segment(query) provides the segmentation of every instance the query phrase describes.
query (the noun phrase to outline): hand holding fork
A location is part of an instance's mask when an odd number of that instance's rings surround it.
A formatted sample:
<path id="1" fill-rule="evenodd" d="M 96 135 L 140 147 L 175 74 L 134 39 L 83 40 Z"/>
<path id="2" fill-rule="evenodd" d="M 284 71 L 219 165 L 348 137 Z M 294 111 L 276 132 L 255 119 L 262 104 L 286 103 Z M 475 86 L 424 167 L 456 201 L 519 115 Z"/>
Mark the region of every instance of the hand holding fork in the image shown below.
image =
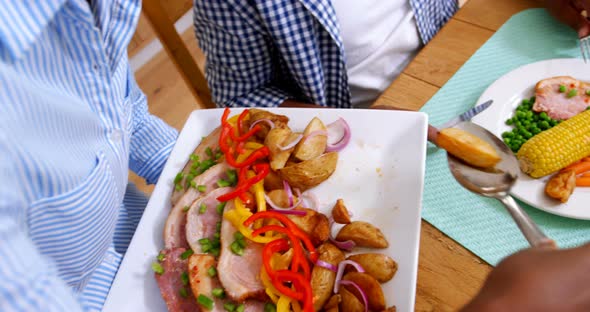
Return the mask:
<path id="1" fill-rule="evenodd" d="M 583 59 L 587 63 L 590 59 L 590 0 L 545 0 L 546 6 L 550 13 L 559 20 L 576 30 L 580 39 L 580 47 Z"/>

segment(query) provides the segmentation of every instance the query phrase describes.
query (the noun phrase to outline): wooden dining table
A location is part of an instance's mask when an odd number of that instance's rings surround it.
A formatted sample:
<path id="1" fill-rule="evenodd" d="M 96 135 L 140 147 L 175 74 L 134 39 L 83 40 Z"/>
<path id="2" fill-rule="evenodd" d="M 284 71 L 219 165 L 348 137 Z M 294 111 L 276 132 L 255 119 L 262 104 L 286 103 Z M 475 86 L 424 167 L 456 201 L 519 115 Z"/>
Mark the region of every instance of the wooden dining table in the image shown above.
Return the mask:
<path id="1" fill-rule="evenodd" d="M 511 16 L 526 9 L 544 7 L 543 0 L 469 0 L 442 29 L 431 42 L 427 44 L 406 68 L 375 102 L 373 106 L 384 106 L 397 109 L 418 111 L 457 71 Z M 423 219 L 422 223 L 415 311 L 457 311 L 477 293 L 492 267 Z"/>

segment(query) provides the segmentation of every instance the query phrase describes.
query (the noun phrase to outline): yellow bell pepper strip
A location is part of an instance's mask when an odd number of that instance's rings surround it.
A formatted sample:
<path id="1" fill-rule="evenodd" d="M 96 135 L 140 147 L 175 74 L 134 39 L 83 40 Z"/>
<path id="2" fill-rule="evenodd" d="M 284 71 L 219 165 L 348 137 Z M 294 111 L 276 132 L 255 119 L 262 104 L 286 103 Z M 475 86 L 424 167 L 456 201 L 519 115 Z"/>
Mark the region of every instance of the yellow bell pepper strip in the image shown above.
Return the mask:
<path id="1" fill-rule="evenodd" d="M 280 237 L 279 236 L 275 237 L 269 236 L 260 236 L 252 237 L 252 229 L 251 229 L 243 224 L 249 217 L 253 215 L 251 211 L 246 208 L 243 203 L 238 197 L 234 201 L 235 209 L 224 212 L 224 218 L 231 222 L 234 227 L 248 239 L 254 242 L 259 243 L 265 244 L 270 242 Z"/>
<path id="2" fill-rule="evenodd" d="M 289 297 L 285 296 L 281 296 L 278 300 L 276 304 L 277 312 L 290 312 L 290 308 L 291 302 L 292 301 Z"/>
<path id="3" fill-rule="evenodd" d="M 272 284 L 270 278 L 266 272 L 264 268 L 262 268 L 260 273 L 260 277 L 263 284 L 265 288 L 266 293 L 273 302 L 273 303 L 277 304 L 278 299 L 281 295 Z"/>

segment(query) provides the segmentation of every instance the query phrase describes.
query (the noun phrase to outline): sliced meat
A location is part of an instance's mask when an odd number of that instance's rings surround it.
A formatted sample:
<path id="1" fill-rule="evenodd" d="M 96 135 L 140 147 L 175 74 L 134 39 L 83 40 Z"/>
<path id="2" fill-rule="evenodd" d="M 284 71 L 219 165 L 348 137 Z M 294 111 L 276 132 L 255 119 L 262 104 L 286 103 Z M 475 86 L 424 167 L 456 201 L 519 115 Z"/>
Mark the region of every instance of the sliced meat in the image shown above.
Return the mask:
<path id="1" fill-rule="evenodd" d="M 164 274 L 154 274 L 160 290 L 169 312 L 200 311 L 200 309 L 194 296 L 190 290 L 183 285 L 181 274 L 188 271 L 187 260 L 183 260 L 180 256 L 187 249 L 181 248 L 175 248 L 162 251 L 164 258 L 161 263 L 164 270 Z M 185 289 L 183 292 L 186 296 L 181 295 L 181 289 Z"/>
<path id="2" fill-rule="evenodd" d="M 586 95 L 586 91 L 590 89 L 590 84 L 568 76 L 559 76 L 542 80 L 538 82 L 535 88 L 535 93 L 536 99 L 532 109 L 537 112 L 546 112 L 552 118 L 558 120 L 564 120 L 572 117 L 585 110 L 590 104 L 590 96 Z M 565 92 L 560 92 L 560 86 L 565 86 Z M 569 94 L 570 90 L 576 90 L 576 95 Z"/>
<path id="3" fill-rule="evenodd" d="M 186 192 L 172 209 L 166 221 L 164 229 L 164 238 L 165 248 L 181 247 L 186 248 L 189 246 L 186 240 L 186 230 L 185 232 L 186 219 L 185 215 L 186 211 L 185 207 L 190 207 L 202 194 L 195 188 L 191 187 Z M 212 167 L 202 174 L 193 179 L 195 186 L 204 185 L 206 188 L 206 193 L 218 188 L 217 181 L 220 179 L 227 178 L 226 173 L 230 168 L 228 164 L 224 162 Z"/>
<path id="4" fill-rule="evenodd" d="M 209 158 L 210 157 L 206 154 L 207 148 L 215 151 L 218 147 L 219 136 L 221 132 L 221 127 L 219 127 L 214 130 L 200 142 L 191 155 L 197 155 L 201 161 Z M 189 160 L 184 167 L 182 171 L 184 176 L 181 181 L 181 185 L 187 185 L 186 177 L 190 172 L 193 161 Z M 175 206 L 185 192 L 187 190 L 183 189 L 178 191 L 174 190 L 171 198 L 172 206 Z"/>
<path id="5" fill-rule="evenodd" d="M 208 270 L 212 267 L 216 267 L 216 262 L 213 256 L 202 254 L 198 255 L 194 253 L 189 259 L 188 264 L 189 280 L 192 293 L 195 298 L 202 294 L 214 300 L 214 304 L 213 309 L 207 311 L 213 311 L 211 312 L 221 311 L 225 311 L 223 305 L 228 302 L 235 303 L 228 299 L 220 299 L 215 297 L 212 293 L 213 289 L 222 287 L 217 277 L 212 277 L 208 274 Z M 259 312 L 264 310 L 264 304 L 262 301 L 254 300 L 247 300 L 244 302 L 244 311 Z"/>
<path id="6" fill-rule="evenodd" d="M 260 279 L 259 274 L 262 267 L 262 244 L 252 242 L 246 239 L 247 245 L 242 256 L 236 255 L 231 251 L 230 246 L 234 241 L 234 234 L 236 230 L 232 224 L 227 220 L 223 218 L 221 229 L 221 251 L 217 271 L 218 269 L 219 278 L 226 291 L 226 295 L 233 300 L 240 301 L 250 298 L 256 298 L 261 299 L 265 298 L 265 294 L 264 287 Z M 225 211 L 230 211 L 234 209 L 233 201 L 229 201 L 225 207 Z"/>
<path id="7" fill-rule="evenodd" d="M 201 253 L 201 246 L 198 241 L 203 238 L 212 238 L 216 232 L 217 223 L 221 221 L 222 215 L 217 212 L 217 207 L 220 203 L 216 198 L 222 195 L 230 192 L 234 189 L 231 187 L 225 187 L 216 189 L 196 200 L 191 206 L 186 215 L 186 239 L 189 245 L 195 253 Z M 203 204 L 206 208 L 204 212 L 201 212 L 201 207 Z"/>

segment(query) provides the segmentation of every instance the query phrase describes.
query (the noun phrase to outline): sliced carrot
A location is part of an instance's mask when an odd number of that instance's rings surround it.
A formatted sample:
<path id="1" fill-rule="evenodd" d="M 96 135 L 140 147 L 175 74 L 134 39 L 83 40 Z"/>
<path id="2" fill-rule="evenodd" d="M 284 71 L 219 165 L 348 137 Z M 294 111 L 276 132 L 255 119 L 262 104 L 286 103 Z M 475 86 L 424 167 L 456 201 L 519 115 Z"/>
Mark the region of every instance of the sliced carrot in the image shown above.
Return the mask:
<path id="1" fill-rule="evenodd" d="M 575 174 L 580 174 L 585 172 L 590 171 L 590 161 L 581 161 L 568 166 L 563 170 L 573 170 L 577 173 Z"/>
<path id="2" fill-rule="evenodd" d="M 583 173 L 583 174 L 579 176 L 581 177 L 590 177 L 590 172 L 586 172 L 588 173 Z"/>
<path id="3" fill-rule="evenodd" d="M 582 187 L 586 186 L 586 187 L 590 186 L 590 177 L 578 177 L 576 180 L 576 186 L 582 186 Z"/>

